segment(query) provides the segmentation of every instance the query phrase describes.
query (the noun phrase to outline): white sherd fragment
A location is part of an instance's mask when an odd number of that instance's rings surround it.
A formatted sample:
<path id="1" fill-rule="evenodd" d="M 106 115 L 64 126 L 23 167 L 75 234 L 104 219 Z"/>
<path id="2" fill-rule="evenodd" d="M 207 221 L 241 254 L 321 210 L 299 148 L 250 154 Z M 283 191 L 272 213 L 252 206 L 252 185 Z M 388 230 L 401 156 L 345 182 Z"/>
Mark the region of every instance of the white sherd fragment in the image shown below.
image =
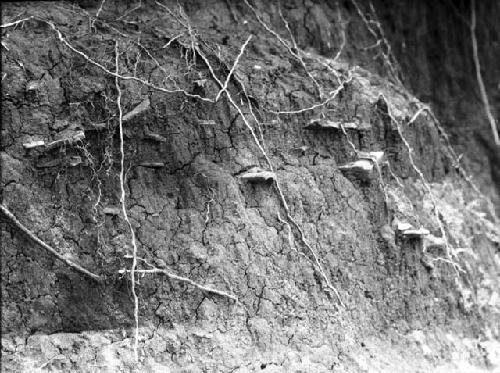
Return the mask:
<path id="1" fill-rule="evenodd" d="M 404 222 L 399 222 L 398 220 L 396 227 L 397 231 L 401 232 L 401 234 L 407 237 L 422 237 L 430 235 L 430 231 L 422 227 L 417 229 L 412 226 L 411 224 Z"/>
<path id="2" fill-rule="evenodd" d="M 369 175 L 373 169 L 374 165 L 372 161 L 365 159 L 360 159 L 342 166 L 338 166 L 341 171 L 346 171 L 358 173 L 363 174 L 367 176 L 369 176 Z"/>
<path id="3" fill-rule="evenodd" d="M 247 181 L 252 182 L 265 182 L 269 180 L 273 180 L 276 178 L 275 173 L 268 171 L 263 170 L 259 168 L 252 168 L 241 175 L 240 178 Z"/>
<path id="4" fill-rule="evenodd" d="M 26 149 L 30 149 L 42 146 L 45 146 L 45 142 L 41 140 L 36 140 L 38 141 L 33 141 L 28 143 L 24 143 L 23 146 Z"/>
<path id="5" fill-rule="evenodd" d="M 357 123 L 352 122 L 340 123 L 342 122 L 337 122 L 330 120 L 322 118 L 314 118 L 304 127 L 307 129 L 341 129 L 342 126 L 345 129 L 357 129 L 358 127 Z"/>
<path id="6" fill-rule="evenodd" d="M 410 229 L 403 231 L 403 235 L 407 236 L 408 237 L 422 237 L 426 236 L 430 234 L 429 230 L 428 230 L 424 228 L 421 228 L 417 229 Z"/>
<path id="7" fill-rule="evenodd" d="M 382 151 L 375 151 L 373 152 L 359 152 L 358 154 L 358 158 L 361 159 L 370 160 L 379 164 L 383 161 L 384 157 L 384 152 Z"/>
<path id="8" fill-rule="evenodd" d="M 208 79 L 197 79 L 199 80 L 195 80 L 194 83 L 200 87 L 205 87 L 207 80 Z"/>
<path id="9" fill-rule="evenodd" d="M 384 157 L 384 151 L 376 151 L 374 152 L 358 152 L 358 160 L 339 167 L 340 170 L 346 173 L 355 175 L 365 179 L 370 179 L 372 176 L 372 172 L 374 168 L 375 164 L 379 164 L 383 161 Z"/>
<path id="10" fill-rule="evenodd" d="M 166 142 L 167 140 L 164 136 L 154 133 L 150 132 L 146 132 L 145 135 L 146 138 L 159 142 Z"/>
<path id="11" fill-rule="evenodd" d="M 404 222 L 398 222 L 397 225 L 397 230 L 401 232 L 408 230 L 413 229 L 413 226 L 411 224 Z"/>
<path id="12" fill-rule="evenodd" d="M 121 209 L 116 207 L 107 207 L 103 209 L 103 213 L 106 215 L 120 215 L 121 211 Z"/>

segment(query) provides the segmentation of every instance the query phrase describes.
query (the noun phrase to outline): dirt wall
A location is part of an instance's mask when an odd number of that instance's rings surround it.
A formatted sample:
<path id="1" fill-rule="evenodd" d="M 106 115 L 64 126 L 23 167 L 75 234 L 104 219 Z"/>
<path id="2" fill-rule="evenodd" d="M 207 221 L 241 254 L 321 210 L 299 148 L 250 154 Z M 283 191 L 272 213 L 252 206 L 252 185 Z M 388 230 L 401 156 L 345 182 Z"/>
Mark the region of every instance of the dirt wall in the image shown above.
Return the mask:
<path id="1" fill-rule="evenodd" d="M 387 357 L 399 350 L 422 353 L 407 369 L 417 369 L 451 359 L 465 338 L 486 342 L 498 337 L 498 285 L 498 236 L 486 203 L 457 172 L 436 122 L 429 113 L 413 118 L 421 105 L 409 92 L 379 75 L 381 65 L 354 67 L 355 48 L 346 47 L 345 58 L 331 59 L 342 38 L 337 19 L 349 20 L 348 36 L 367 35 L 351 6 L 330 7 L 322 3 L 284 4 L 284 14 L 299 43 L 312 47 L 299 59 L 295 47 L 287 48 L 264 24 L 289 40 L 276 4 L 267 9 L 217 1 L 209 4 L 184 3 L 185 14 L 169 3 L 172 13 L 150 2 L 133 11 L 134 4 L 106 3 L 98 20 L 88 16 L 97 9 L 62 3 L 3 6 L 3 23 L 10 22 L 22 10 L 35 18 L 3 31 L 6 50 L 2 54 L 2 202 L 32 232 L 64 256 L 106 279 L 98 285 L 49 255 L 4 217 L 2 221 L 2 340 L 6 372 L 42 365 L 44 369 L 85 371 L 92 362 L 104 369 L 182 369 L 186 371 L 302 371 L 362 371 L 381 363 L 372 353 L 393 346 Z M 130 231 L 120 207 L 120 150 L 118 94 L 121 98 L 126 209 L 137 239 L 138 270 L 160 269 L 238 297 L 238 302 L 161 274 L 137 274 L 140 331 L 140 364 L 130 360 L 135 318 L 128 271 L 132 264 Z M 437 247 L 424 252 L 422 239 L 403 238 L 396 229 L 398 221 L 425 227 L 435 236 L 446 234 L 452 247 L 465 249 L 453 259 Z M 341 167 L 356 159 L 356 151 L 383 151 L 388 162 L 367 179 L 341 171 Z M 465 348 L 468 362 L 486 367 L 493 361 L 488 350 L 473 343 Z M 228 82 L 227 90 L 216 103 L 199 98 L 215 98 L 249 34 L 253 36 Z M 357 128 L 305 128 L 313 118 L 355 124 Z M 250 182 L 243 177 L 253 166 L 274 172 L 273 180 Z M 120 93 L 113 75 L 116 47 L 119 52 L 118 73 L 134 78 L 119 79 Z M 35 140 L 51 144 L 62 139 L 62 146 L 29 147 Z M 336 288 L 345 307 L 340 306 L 331 286 Z M 49 361 L 53 352 L 63 357 Z M 139 107 L 139 114 L 125 117 Z"/>

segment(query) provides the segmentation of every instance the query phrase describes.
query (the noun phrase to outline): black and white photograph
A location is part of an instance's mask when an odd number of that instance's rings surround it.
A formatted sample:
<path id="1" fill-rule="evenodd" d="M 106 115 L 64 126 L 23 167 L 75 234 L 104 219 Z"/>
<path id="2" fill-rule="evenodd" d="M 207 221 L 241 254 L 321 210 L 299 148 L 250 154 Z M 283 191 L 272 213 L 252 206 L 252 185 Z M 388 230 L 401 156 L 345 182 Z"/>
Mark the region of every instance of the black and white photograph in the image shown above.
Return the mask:
<path id="1" fill-rule="evenodd" d="M 500 0 L 67 0 L 63 1 L 5 1 L 1 3 L 0 250 L 1 294 L 1 373 L 329 373 L 500 373 Z"/>

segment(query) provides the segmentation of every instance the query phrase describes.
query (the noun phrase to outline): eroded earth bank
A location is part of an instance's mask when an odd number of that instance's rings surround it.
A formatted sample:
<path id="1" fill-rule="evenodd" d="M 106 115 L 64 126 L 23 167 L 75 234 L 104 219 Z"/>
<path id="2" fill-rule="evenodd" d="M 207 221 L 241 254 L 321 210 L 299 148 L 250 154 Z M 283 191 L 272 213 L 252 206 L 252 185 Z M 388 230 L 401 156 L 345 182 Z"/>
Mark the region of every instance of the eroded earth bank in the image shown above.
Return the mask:
<path id="1" fill-rule="evenodd" d="M 440 7 L 424 2 L 402 9 L 402 5 L 348 1 L 285 1 L 280 4 L 258 1 L 105 2 L 10 3 L 2 5 L 2 221 L 2 372 L 131 372 L 480 372 L 500 370 L 500 334 L 498 189 L 500 164 L 478 93 L 466 22 L 470 14 L 466 3 Z M 494 113 L 499 112 L 498 58 L 498 6 L 487 7 L 483 1 L 477 6 L 479 50 Z M 59 259 L 33 240 L 34 236 L 59 253 Z M 71 262 L 92 273 L 93 277 L 67 265 Z"/>

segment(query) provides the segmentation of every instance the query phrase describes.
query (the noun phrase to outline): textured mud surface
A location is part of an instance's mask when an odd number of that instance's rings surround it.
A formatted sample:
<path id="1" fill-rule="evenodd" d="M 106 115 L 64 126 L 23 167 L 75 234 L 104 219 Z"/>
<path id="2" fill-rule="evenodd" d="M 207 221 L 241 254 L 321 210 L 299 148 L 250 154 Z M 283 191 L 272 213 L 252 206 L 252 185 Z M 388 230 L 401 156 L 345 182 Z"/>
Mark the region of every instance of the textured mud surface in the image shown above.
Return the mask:
<path id="1" fill-rule="evenodd" d="M 2 202 L 25 226 L 68 258 L 107 279 L 99 285 L 50 257 L 4 218 L 2 223 L 2 371 L 180 371 L 191 372 L 454 371 L 499 369 L 498 232 L 485 203 L 457 173 L 433 117 L 424 113 L 412 122 L 419 101 L 381 75 L 379 65 L 355 67 L 356 48 L 346 47 L 346 59 L 332 60 L 341 41 L 338 17 L 350 21 L 349 35 L 364 41 L 367 35 L 352 9 L 312 3 L 285 5 L 283 14 L 297 33 L 297 43 L 312 47 L 304 59 L 311 77 L 288 50 L 258 23 L 254 13 L 246 5 L 214 1 L 209 5 L 186 3 L 184 7 L 212 69 L 190 49 L 185 29 L 158 5 L 148 4 L 126 15 L 134 6 L 106 4 L 100 20 L 92 21 L 81 7 L 64 3 L 3 6 L 2 23 L 33 15 L 37 18 L 3 31 L 2 79 Z M 129 278 L 123 271 L 131 267 L 131 236 L 120 209 L 118 114 L 115 78 L 65 46 L 47 22 L 52 22 L 70 44 L 113 72 L 117 40 L 121 74 L 145 79 L 156 86 L 180 87 L 184 92 L 164 93 L 133 80 L 120 80 L 122 109 L 125 115 L 141 104 L 147 108 L 123 123 L 124 135 L 126 207 L 138 241 L 138 270 L 156 267 L 237 296 L 237 303 L 159 274 L 139 274 L 137 284 L 140 329 L 139 362 L 133 362 L 132 345 L 134 320 Z M 257 138 L 269 157 L 293 219 L 297 222 L 330 282 L 337 288 L 345 307 L 339 307 L 295 225 L 290 225 L 273 181 L 250 183 L 241 177 L 251 166 L 269 168 L 244 120 L 251 123 Z M 463 249 L 456 260 L 464 271 L 458 275 L 453 266 L 436 258 L 446 258 L 444 250 L 430 248 L 425 255 L 420 240 L 402 239 L 395 232 L 395 219 L 426 228 L 439 237 L 441 221 L 452 246 Z M 357 158 L 349 141 L 360 151 L 384 151 L 392 170 L 381 164 L 381 179 L 361 180 L 340 172 L 339 167 Z M 215 97 L 220 89 L 212 74 L 223 82 L 248 35 L 254 34 L 227 87 L 241 111 L 237 111 L 224 93 L 216 103 L 205 102 L 192 96 Z M 304 129 L 311 119 L 320 116 L 339 122 L 357 124 L 362 130 Z M 49 149 L 28 149 L 22 144 L 71 138 L 83 132 L 85 139 Z M 328 104 L 293 114 L 276 114 L 311 107 L 339 88 L 339 81 L 346 84 Z M 278 7 L 266 11 L 265 23 L 280 24 Z M 411 161 L 403 137 L 413 150 Z M 117 20 L 112 14 L 125 14 L 124 21 Z M 321 98 L 311 75 L 323 90 Z M 282 23 L 275 28 L 286 36 Z M 436 219 L 434 201 L 441 214 Z M 492 180 L 485 173 L 482 184 Z"/>

